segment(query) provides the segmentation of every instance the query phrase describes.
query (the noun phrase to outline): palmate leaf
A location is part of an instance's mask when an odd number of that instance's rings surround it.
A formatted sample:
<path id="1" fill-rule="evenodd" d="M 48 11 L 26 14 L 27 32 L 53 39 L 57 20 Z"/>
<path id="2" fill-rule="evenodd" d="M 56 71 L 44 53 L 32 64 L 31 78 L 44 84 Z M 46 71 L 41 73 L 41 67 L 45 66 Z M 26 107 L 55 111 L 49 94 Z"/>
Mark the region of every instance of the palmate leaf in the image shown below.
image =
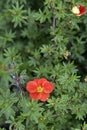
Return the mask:
<path id="1" fill-rule="evenodd" d="M 13 39 L 15 38 L 15 32 L 14 34 L 11 29 L 10 31 L 7 30 L 6 29 L 3 35 L 3 36 L 0 37 L 0 40 L 5 44 L 8 42 L 13 43 Z"/>
<path id="2" fill-rule="evenodd" d="M 2 71 L 2 73 L 0 70 L 0 87 L 3 88 L 8 87 L 9 86 L 9 82 L 12 82 L 12 78 L 11 77 L 6 71 Z M 3 85 L 3 83 L 4 83 L 4 84 Z"/>
<path id="3" fill-rule="evenodd" d="M 1 100 L 0 105 L 0 116 L 2 116 L 4 114 L 7 120 L 8 118 L 9 120 L 10 116 L 14 115 L 13 116 L 15 115 L 14 104 L 17 103 L 18 99 L 19 98 L 17 98 L 15 93 L 13 94 L 11 94 L 8 88 L 3 88 L 1 89 L 0 90 L 0 102 Z"/>
<path id="4" fill-rule="evenodd" d="M 8 4 L 12 2 L 14 4 L 18 1 L 12 0 L 8 0 L 7 2 Z M 25 0 L 19 0 L 21 4 L 26 4 L 27 1 Z"/>
<path id="5" fill-rule="evenodd" d="M 0 88 L 4 88 L 9 86 L 9 82 L 13 81 L 12 80 L 11 76 L 9 74 L 6 69 L 7 69 L 5 65 L 5 64 L 0 63 Z M 3 83 L 4 83 L 4 84 L 3 85 Z"/>
<path id="6" fill-rule="evenodd" d="M 14 64 L 19 61 L 20 61 L 20 54 L 18 54 L 18 50 L 14 47 L 10 48 L 8 48 L 4 50 L 5 61 L 7 65 L 8 62 L 8 65 Z"/>
<path id="7" fill-rule="evenodd" d="M 14 27 L 20 26 L 21 28 L 22 24 L 22 23 L 26 23 L 27 15 L 26 14 L 26 10 L 23 9 L 23 5 L 20 6 L 18 2 L 16 2 L 13 6 L 12 4 L 12 9 L 9 9 L 9 11 L 12 15 L 12 22 L 14 23 Z"/>

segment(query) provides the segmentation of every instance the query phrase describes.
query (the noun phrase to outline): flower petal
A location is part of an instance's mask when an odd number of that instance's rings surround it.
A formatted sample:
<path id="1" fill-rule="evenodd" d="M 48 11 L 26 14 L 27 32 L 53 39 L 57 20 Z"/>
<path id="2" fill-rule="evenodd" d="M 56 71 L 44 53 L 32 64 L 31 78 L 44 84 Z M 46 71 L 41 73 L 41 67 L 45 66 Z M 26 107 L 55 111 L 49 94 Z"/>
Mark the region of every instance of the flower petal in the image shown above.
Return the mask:
<path id="1" fill-rule="evenodd" d="M 43 88 L 44 88 L 44 92 L 47 93 L 51 93 L 53 91 L 54 87 L 52 83 L 47 81 L 46 83 L 45 81 Z"/>
<path id="2" fill-rule="evenodd" d="M 38 100 L 41 98 L 41 93 L 36 92 L 34 93 L 30 93 L 30 95 L 31 99 Z"/>
<path id="3" fill-rule="evenodd" d="M 76 6 L 75 5 L 72 9 L 72 12 L 75 14 L 79 14 L 80 12 L 79 8 Z"/>
<path id="4" fill-rule="evenodd" d="M 48 81 L 44 78 L 40 78 L 42 79 L 37 79 L 33 80 L 39 85 L 37 86 L 42 86 L 42 84 L 46 81 Z"/>
<path id="5" fill-rule="evenodd" d="M 26 86 L 26 90 L 31 93 L 32 93 L 36 92 L 37 88 L 37 83 L 33 81 L 29 81 L 31 82 L 28 82 Z"/>
<path id="6" fill-rule="evenodd" d="M 42 93 L 40 99 L 41 101 L 45 102 L 49 97 L 50 96 L 49 93 Z"/>
<path id="7" fill-rule="evenodd" d="M 49 97 L 50 95 L 47 93 L 39 93 L 35 92 L 37 93 L 30 93 L 30 98 L 36 100 L 46 101 Z"/>
<path id="8" fill-rule="evenodd" d="M 84 6 L 80 5 L 79 6 L 80 14 L 82 15 L 86 13 L 86 8 Z"/>

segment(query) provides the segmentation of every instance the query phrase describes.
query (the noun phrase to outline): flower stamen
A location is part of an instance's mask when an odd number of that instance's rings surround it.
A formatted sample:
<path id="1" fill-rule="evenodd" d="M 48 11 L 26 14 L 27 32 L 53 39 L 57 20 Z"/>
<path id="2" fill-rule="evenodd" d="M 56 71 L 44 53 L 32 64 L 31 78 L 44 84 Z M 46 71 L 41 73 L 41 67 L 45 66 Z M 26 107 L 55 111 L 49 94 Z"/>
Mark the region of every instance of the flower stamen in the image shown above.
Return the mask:
<path id="1" fill-rule="evenodd" d="M 37 86 L 37 92 L 39 92 L 39 93 L 43 91 L 43 89 L 40 85 L 38 88 Z"/>

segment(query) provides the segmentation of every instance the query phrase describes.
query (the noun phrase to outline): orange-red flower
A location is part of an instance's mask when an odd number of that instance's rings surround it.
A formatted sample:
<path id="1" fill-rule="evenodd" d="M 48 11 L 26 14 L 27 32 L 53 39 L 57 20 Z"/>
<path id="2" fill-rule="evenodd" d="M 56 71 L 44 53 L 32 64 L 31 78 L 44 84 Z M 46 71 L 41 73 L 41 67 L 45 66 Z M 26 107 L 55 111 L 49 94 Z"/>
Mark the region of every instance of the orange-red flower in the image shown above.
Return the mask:
<path id="1" fill-rule="evenodd" d="M 52 83 L 48 81 L 44 78 L 40 78 L 42 79 L 34 79 L 33 81 L 29 81 L 26 86 L 26 89 L 30 94 L 31 99 L 45 101 L 49 98 L 51 92 L 53 91 L 54 87 Z"/>
<path id="2" fill-rule="evenodd" d="M 80 16 L 86 13 L 86 8 L 83 6 L 81 5 L 77 5 L 79 6 L 75 6 L 72 8 L 72 12 L 77 16 Z"/>

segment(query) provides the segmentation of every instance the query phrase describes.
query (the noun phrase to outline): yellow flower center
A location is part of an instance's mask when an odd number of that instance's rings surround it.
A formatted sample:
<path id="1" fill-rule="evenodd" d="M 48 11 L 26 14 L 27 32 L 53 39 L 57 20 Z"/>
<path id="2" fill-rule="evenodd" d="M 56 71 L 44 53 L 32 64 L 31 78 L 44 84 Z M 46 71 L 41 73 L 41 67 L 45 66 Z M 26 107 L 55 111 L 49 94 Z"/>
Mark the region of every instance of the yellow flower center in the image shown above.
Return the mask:
<path id="1" fill-rule="evenodd" d="M 37 92 L 42 92 L 43 90 L 43 89 L 40 85 L 37 89 Z"/>

